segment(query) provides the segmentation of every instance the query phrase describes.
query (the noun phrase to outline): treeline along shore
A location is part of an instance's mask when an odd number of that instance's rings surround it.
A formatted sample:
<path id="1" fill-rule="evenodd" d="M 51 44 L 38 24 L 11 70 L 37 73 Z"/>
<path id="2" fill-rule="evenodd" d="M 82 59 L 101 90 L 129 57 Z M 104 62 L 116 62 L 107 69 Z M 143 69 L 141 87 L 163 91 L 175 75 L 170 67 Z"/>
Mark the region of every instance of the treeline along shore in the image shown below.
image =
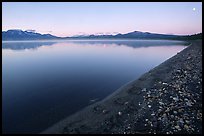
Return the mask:
<path id="1" fill-rule="evenodd" d="M 82 134 L 92 133 L 107 134 L 105 133 L 138 134 L 154 133 L 159 134 L 174 134 L 178 133 L 189 134 L 193 133 L 198 134 L 202 134 L 202 40 L 189 41 L 192 44 L 171 58 L 151 70 L 143 75 L 138 79 L 127 84 L 115 91 L 115 93 L 101 101 L 87 107 L 73 115 L 68 117 L 44 131 L 41 133 L 70 133 L 68 134 L 77 133 L 84 133 Z"/>

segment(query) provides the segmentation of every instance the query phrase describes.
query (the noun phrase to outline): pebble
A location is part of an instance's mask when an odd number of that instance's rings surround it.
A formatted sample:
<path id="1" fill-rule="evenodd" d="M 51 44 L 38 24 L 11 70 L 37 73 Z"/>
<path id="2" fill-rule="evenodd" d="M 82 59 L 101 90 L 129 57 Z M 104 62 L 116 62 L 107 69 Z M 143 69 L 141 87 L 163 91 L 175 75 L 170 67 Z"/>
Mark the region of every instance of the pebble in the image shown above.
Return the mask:
<path id="1" fill-rule="evenodd" d="M 109 112 L 106 110 L 101 111 L 105 114 Z"/>
<path id="2" fill-rule="evenodd" d="M 173 111 L 174 114 L 177 114 L 177 111 Z"/>
<path id="3" fill-rule="evenodd" d="M 184 121 L 188 124 L 190 124 L 190 121 L 186 120 Z"/>
<path id="4" fill-rule="evenodd" d="M 184 127 L 187 131 L 189 128 L 189 126 L 188 125 L 184 125 Z"/>
<path id="5" fill-rule="evenodd" d="M 173 100 L 178 101 L 179 99 L 175 97 L 173 97 Z"/>
<path id="6" fill-rule="evenodd" d="M 164 103 L 163 102 L 159 102 L 160 105 L 164 105 Z"/>
<path id="7" fill-rule="evenodd" d="M 154 116 L 155 114 L 156 113 L 152 113 L 151 116 Z"/>
<path id="8" fill-rule="evenodd" d="M 122 115 L 122 112 L 118 112 L 118 115 Z"/>
<path id="9" fill-rule="evenodd" d="M 192 106 L 190 102 L 188 102 L 190 101 L 186 102 L 186 105 L 191 107 Z"/>
<path id="10" fill-rule="evenodd" d="M 180 126 L 176 125 L 178 126 L 175 126 L 176 129 L 180 131 L 181 130 Z"/>
<path id="11" fill-rule="evenodd" d="M 147 90 L 148 89 L 144 88 L 143 87 L 142 92 L 146 92 Z"/>

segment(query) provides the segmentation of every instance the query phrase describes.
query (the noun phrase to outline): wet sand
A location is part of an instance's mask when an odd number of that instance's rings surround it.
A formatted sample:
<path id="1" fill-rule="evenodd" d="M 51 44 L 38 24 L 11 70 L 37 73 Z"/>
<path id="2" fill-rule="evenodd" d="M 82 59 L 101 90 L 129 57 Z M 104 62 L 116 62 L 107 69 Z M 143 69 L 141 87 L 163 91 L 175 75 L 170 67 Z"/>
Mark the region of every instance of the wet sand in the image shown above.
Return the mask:
<path id="1" fill-rule="evenodd" d="M 67 134 L 65 133 L 74 134 L 89 134 L 93 133 L 98 134 L 143 134 L 148 133 L 171 134 L 183 133 L 186 134 L 190 133 L 202 134 L 202 40 L 198 40 L 196 41 L 191 41 L 193 45 L 191 45 L 179 53 L 143 75 L 137 80 L 129 82 L 101 101 L 97 102 L 66 118 L 41 133 L 44 134 Z"/>

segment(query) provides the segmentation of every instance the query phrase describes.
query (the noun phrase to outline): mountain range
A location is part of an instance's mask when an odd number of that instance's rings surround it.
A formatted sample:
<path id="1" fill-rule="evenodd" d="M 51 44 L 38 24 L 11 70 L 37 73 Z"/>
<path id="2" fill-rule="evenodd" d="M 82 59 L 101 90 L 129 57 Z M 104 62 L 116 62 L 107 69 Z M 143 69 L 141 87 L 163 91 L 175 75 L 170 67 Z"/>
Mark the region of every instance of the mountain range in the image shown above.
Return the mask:
<path id="1" fill-rule="evenodd" d="M 202 37 L 202 33 L 193 35 L 185 35 L 181 36 L 179 35 L 161 34 L 145 32 L 138 31 L 134 31 L 129 33 L 123 34 L 109 35 L 93 35 L 95 34 L 89 35 L 84 35 L 68 37 L 59 37 L 49 34 L 42 34 L 34 32 L 19 30 L 9 30 L 7 31 L 3 31 L 2 34 L 2 39 L 3 41 L 14 40 L 30 40 L 55 39 L 174 39 L 183 40 L 191 38 L 192 39 L 198 38 L 201 39 Z"/>

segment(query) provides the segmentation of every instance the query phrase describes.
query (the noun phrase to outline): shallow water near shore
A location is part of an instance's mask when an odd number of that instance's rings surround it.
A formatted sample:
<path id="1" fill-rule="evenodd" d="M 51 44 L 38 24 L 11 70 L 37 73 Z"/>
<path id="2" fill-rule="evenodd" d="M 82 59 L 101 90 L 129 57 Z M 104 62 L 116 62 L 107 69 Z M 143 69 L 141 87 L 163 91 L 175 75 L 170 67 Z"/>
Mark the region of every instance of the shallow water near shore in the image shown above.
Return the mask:
<path id="1" fill-rule="evenodd" d="M 185 42 L 179 41 L 155 40 L 83 40 L 79 41 L 45 41 L 19 42 L 2 42 L 2 78 L 3 90 L 2 94 L 3 104 L 3 133 L 38 133 L 43 130 L 62 119 L 78 111 L 86 106 L 102 99 L 114 92 L 117 88 L 130 81 L 138 78 L 143 74 L 179 52 L 185 48 Z"/>

